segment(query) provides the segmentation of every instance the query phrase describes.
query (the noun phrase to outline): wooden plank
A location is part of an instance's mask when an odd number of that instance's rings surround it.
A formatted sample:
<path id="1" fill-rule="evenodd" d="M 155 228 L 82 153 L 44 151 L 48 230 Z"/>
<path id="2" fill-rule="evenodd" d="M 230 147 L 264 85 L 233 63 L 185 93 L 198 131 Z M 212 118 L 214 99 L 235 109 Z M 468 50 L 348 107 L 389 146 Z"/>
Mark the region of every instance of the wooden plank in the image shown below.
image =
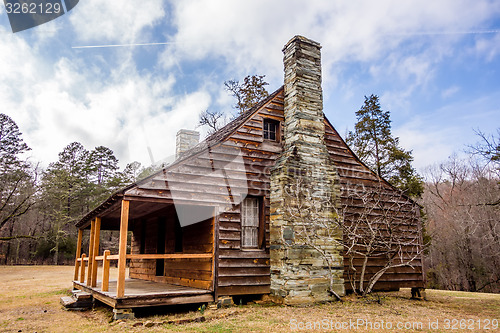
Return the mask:
<path id="1" fill-rule="evenodd" d="M 94 218 L 91 222 L 90 238 L 89 243 L 89 256 L 87 276 L 87 285 L 91 287 L 92 281 L 91 282 L 92 277 L 92 270 L 94 258 L 94 245 L 95 225 L 95 220 Z"/>
<path id="2" fill-rule="evenodd" d="M 78 232 L 77 244 L 76 257 L 75 263 L 74 276 L 73 280 L 76 281 L 78 280 L 79 276 L 79 271 L 80 263 L 78 259 L 79 259 L 81 255 L 81 251 L 83 234 L 83 229 L 79 229 Z"/>
<path id="3" fill-rule="evenodd" d="M 101 219 L 100 217 L 96 217 L 95 219 L 94 234 L 93 254 L 92 267 L 92 272 L 91 287 L 96 287 L 97 281 L 97 271 L 98 267 L 97 263 L 95 259 L 96 256 L 99 252 L 100 237 Z"/>
<path id="4" fill-rule="evenodd" d="M 121 216 L 120 231 L 119 250 L 118 269 L 117 292 L 116 297 L 120 298 L 124 297 L 125 291 L 125 279 L 126 259 L 128 225 L 129 211 L 129 200 L 122 200 Z"/>
<path id="5" fill-rule="evenodd" d="M 254 258 L 238 259 L 233 258 L 227 259 L 221 259 L 223 258 L 219 259 L 219 269 L 225 268 L 229 268 L 234 267 L 234 268 L 255 267 L 270 267 L 270 260 L 265 258 L 258 258 L 252 259 Z"/>
<path id="6" fill-rule="evenodd" d="M 261 285 L 257 286 L 220 286 L 218 287 L 219 293 L 219 295 L 229 295 L 227 296 L 236 295 L 250 295 L 269 294 L 270 292 L 270 285 Z"/>
<path id="7" fill-rule="evenodd" d="M 218 217 L 218 211 L 217 207 L 214 207 L 213 227 L 214 233 L 213 231 L 213 236 L 214 236 L 212 240 L 213 244 L 213 259 L 212 261 L 213 265 L 212 272 L 213 280 L 212 285 L 212 289 L 214 292 L 214 299 L 218 299 L 218 271 L 219 267 L 218 258 L 218 241 L 217 241 L 220 236 L 219 224 Z"/>
<path id="8" fill-rule="evenodd" d="M 265 285 L 270 285 L 270 275 L 265 276 L 219 276 L 218 283 L 220 287 L 225 286 L 242 286 Z"/>
<path id="9" fill-rule="evenodd" d="M 221 267 L 219 270 L 219 276 L 221 277 L 240 276 L 270 276 L 270 266 L 266 266 L 262 267 Z"/>
<path id="10" fill-rule="evenodd" d="M 260 258 L 268 259 L 270 258 L 269 254 L 262 250 L 252 251 L 242 251 L 238 250 L 224 249 L 225 250 L 220 250 L 219 255 L 220 259 L 228 259 L 232 258 L 239 259 L 262 259 Z"/>
<path id="11" fill-rule="evenodd" d="M 105 250 L 103 256 L 103 260 L 102 279 L 101 291 L 105 292 L 109 291 L 109 275 L 110 261 L 106 258 L 109 256 L 110 252 L 109 250 Z"/>

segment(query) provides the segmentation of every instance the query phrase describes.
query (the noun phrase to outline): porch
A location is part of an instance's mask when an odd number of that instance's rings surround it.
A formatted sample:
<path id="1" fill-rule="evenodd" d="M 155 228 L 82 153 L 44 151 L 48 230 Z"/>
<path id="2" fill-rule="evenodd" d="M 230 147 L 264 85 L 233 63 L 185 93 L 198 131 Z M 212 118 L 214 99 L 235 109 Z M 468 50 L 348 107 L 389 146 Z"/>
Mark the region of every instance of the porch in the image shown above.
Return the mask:
<path id="1" fill-rule="evenodd" d="M 215 255 L 214 236 L 215 219 L 212 207 L 208 218 L 184 227 L 179 225 L 178 212 L 184 206 L 176 207 L 170 203 L 151 202 L 122 200 L 116 202 L 105 211 L 79 227 L 73 282 L 73 287 L 90 294 L 96 299 L 116 309 L 127 309 L 139 307 L 208 302 L 214 301 L 215 296 Z M 109 250 L 100 250 L 100 230 L 116 230 L 120 232 L 118 254 L 111 254 Z M 85 229 L 89 230 L 89 246 L 88 255 L 82 252 L 82 238 Z M 117 262 L 117 275 L 110 278 L 110 262 Z M 183 208 L 193 211 L 199 210 L 197 206 L 190 205 Z"/>
<path id="2" fill-rule="evenodd" d="M 102 291 L 102 281 L 97 281 L 95 287 L 91 287 L 78 281 L 73 281 L 73 287 L 91 294 L 93 298 L 116 309 L 125 309 L 152 306 L 198 303 L 210 302 L 214 301 L 213 293 L 207 290 L 176 285 L 136 279 L 127 278 L 125 281 L 125 291 L 124 296 L 120 298 L 116 297 L 117 285 L 117 280 L 110 280 L 108 283 L 108 291 Z"/>

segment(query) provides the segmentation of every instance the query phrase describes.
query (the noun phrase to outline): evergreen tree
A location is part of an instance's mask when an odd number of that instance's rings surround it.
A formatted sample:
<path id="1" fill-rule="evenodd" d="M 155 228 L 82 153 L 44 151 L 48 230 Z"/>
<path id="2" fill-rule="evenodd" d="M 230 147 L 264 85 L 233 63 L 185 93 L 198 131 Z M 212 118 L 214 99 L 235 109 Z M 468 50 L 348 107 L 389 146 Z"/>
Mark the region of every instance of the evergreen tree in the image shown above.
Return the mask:
<path id="1" fill-rule="evenodd" d="M 21 133 L 16 123 L 8 116 L 4 114 L 0 114 L 0 173 L 4 173 L 17 168 L 22 167 L 25 163 L 20 159 L 20 155 L 30 150 L 30 149 L 21 137 Z"/>
<path id="2" fill-rule="evenodd" d="M 35 183 L 34 170 L 26 160 L 22 159 L 22 155 L 31 149 L 23 140 L 17 124 L 8 116 L 4 114 L 0 114 L 0 231 L 7 223 L 12 222 L 17 218 L 26 213 L 34 203 Z"/>
<path id="3" fill-rule="evenodd" d="M 54 256 L 54 263 L 58 264 L 61 244 L 66 243 L 73 230 L 72 226 L 90 207 L 93 187 L 90 181 L 89 153 L 79 142 L 73 142 L 64 148 L 60 154 L 57 162 L 51 163 L 47 169 L 43 174 L 41 183 L 42 187 L 42 199 L 43 205 L 41 208 L 45 216 L 49 219 L 51 228 L 46 234 L 46 238 L 44 241 L 52 246 L 51 251 Z"/>
<path id="4" fill-rule="evenodd" d="M 356 113 L 357 121 L 354 132 L 350 131 L 346 140 L 358 157 L 369 167 L 376 172 L 379 176 L 384 178 L 407 194 L 414 197 L 420 197 L 423 191 L 423 181 L 411 164 L 413 160 L 412 152 L 405 150 L 399 146 L 399 138 L 392 135 L 391 128 L 390 112 L 382 110 L 380 105 L 378 96 L 372 94 L 371 96 L 365 98 L 364 105 Z"/>
<path id="5" fill-rule="evenodd" d="M 95 182 L 99 185 L 104 184 L 112 179 L 115 175 L 118 169 L 118 159 L 114 155 L 113 151 L 108 148 L 103 146 L 99 146 L 90 152 L 88 162 L 89 168 L 93 176 Z"/>

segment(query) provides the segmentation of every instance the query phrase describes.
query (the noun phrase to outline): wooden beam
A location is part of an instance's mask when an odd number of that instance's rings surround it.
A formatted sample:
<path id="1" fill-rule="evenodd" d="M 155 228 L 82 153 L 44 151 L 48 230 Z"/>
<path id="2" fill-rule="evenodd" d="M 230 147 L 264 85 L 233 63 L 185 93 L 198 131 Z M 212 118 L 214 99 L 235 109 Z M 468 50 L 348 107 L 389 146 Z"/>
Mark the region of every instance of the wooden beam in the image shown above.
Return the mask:
<path id="1" fill-rule="evenodd" d="M 214 255 L 211 253 L 203 253 L 189 254 L 178 253 L 174 254 L 127 254 L 125 259 L 211 259 Z M 119 255 L 108 255 L 106 260 L 119 260 Z M 105 256 L 96 256 L 95 259 L 97 261 L 103 261 Z"/>
<path id="2" fill-rule="evenodd" d="M 91 286 L 92 271 L 94 256 L 94 245 L 95 225 L 95 220 L 94 218 L 91 222 L 90 238 L 89 245 L 89 256 L 87 276 L 87 286 Z"/>
<path id="3" fill-rule="evenodd" d="M 109 272 L 110 262 L 108 258 L 107 257 L 109 256 L 110 252 L 109 250 L 105 250 L 103 256 L 103 262 L 102 281 L 102 285 L 101 289 L 104 293 L 105 292 L 109 291 Z"/>
<path id="4" fill-rule="evenodd" d="M 128 259 L 199 259 L 211 259 L 214 255 L 211 253 L 189 254 L 185 254 L 179 253 L 177 254 L 130 254 L 126 255 L 127 260 Z"/>
<path id="5" fill-rule="evenodd" d="M 129 211 L 129 206 L 130 202 L 127 200 L 122 200 L 121 213 L 120 231 L 119 250 L 118 269 L 117 292 L 117 298 L 121 298 L 124 297 L 125 287 L 125 280 L 126 260 L 127 252 L 126 254 L 127 246 L 128 225 Z"/>
<path id="6" fill-rule="evenodd" d="M 96 217 L 95 221 L 94 232 L 94 238 L 92 264 L 92 270 L 91 287 L 96 287 L 97 283 L 97 273 L 98 265 L 95 259 L 99 252 L 100 237 L 101 219 L 100 217 Z"/>
<path id="7" fill-rule="evenodd" d="M 84 283 L 85 281 L 85 265 L 86 267 L 85 258 L 86 256 L 84 252 L 81 257 L 81 264 L 80 279 L 80 283 Z"/>
<path id="8" fill-rule="evenodd" d="M 212 282 L 212 289 L 214 293 L 214 299 L 218 299 L 218 283 L 219 269 L 218 250 L 219 236 L 220 238 L 219 229 L 219 218 L 218 207 L 214 207 L 213 228 L 213 235 L 214 233 L 213 242 L 213 248 L 212 273 L 213 277 Z"/>
<path id="9" fill-rule="evenodd" d="M 79 270 L 80 262 L 77 260 L 80 258 L 81 254 L 81 249 L 83 234 L 83 229 L 79 229 L 78 232 L 77 247 L 76 252 L 75 267 L 74 272 L 74 276 L 73 280 L 76 281 L 78 280 L 79 276 Z"/>

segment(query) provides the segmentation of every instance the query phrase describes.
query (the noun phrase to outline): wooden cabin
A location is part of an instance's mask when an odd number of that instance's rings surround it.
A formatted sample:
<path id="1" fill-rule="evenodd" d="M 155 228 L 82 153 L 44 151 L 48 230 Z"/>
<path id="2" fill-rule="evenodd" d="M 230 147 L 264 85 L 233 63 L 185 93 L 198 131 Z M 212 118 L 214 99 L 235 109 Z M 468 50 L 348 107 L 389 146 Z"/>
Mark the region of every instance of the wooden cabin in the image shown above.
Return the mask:
<path id="1" fill-rule="evenodd" d="M 162 170 L 117 192 L 78 222 L 78 246 L 73 285 L 77 289 L 89 292 L 96 299 L 117 309 L 173 304 L 209 302 L 217 300 L 219 296 L 272 294 L 273 273 L 278 280 L 283 272 L 272 267 L 272 214 L 271 175 L 287 146 L 294 145 L 286 139 L 293 121 L 286 108 L 292 104 L 287 98 L 293 88 L 297 73 L 286 73 L 296 70 L 296 64 L 290 65 L 285 62 L 285 86 L 281 88 L 194 147 L 179 141 L 177 146 L 184 147 L 176 161 Z M 322 148 L 334 166 L 340 189 L 340 200 L 353 211 L 360 208 L 352 204 L 347 189 L 362 184 L 366 186 L 381 186 L 389 193 L 398 191 L 365 166 L 349 148 L 328 119 L 324 115 L 320 104 L 318 119 L 308 118 L 321 132 Z M 419 257 L 411 267 L 389 270 L 376 285 L 376 289 L 396 289 L 402 287 L 424 287 L 422 261 Z M 300 62 L 313 51 L 319 54 L 319 44 L 301 37 L 295 37 L 286 45 L 300 52 L 294 56 Z M 99 246 L 100 230 L 120 230 L 119 252 L 112 254 Z M 414 203 L 412 209 L 407 209 L 407 232 L 420 239 L 418 208 Z M 350 289 L 346 272 L 351 264 L 345 260 L 338 267 L 342 285 L 339 294 Z M 83 254 L 81 249 L 82 235 L 85 230 L 90 230 L 90 245 L 87 253 Z M 118 261 L 118 280 L 109 280 L 109 261 Z M 383 263 L 374 258 L 367 276 Z M 192 139 L 190 131 L 178 134 L 178 141 L 185 136 Z M 102 276 L 97 276 L 97 265 L 102 265 Z M 126 265 L 130 268 L 126 277 Z"/>

